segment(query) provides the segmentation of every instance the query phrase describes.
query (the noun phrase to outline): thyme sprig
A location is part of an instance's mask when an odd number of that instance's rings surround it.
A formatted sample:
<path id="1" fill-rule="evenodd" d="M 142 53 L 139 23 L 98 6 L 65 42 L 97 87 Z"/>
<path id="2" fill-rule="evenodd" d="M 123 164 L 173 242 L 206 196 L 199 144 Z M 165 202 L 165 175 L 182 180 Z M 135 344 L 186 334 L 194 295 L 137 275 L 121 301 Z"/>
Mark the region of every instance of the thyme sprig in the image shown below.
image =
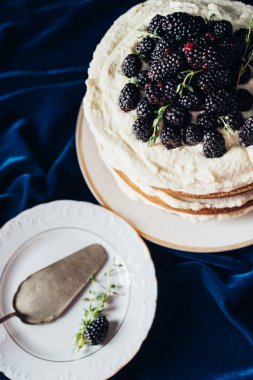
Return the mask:
<path id="1" fill-rule="evenodd" d="M 235 132 L 233 128 L 229 125 L 228 120 L 229 119 L 228 116 L 220 116 L 218 119 L 218 121 L 222 123 L 224 128 L 224 130 L 226 134 L 230 134 L 235 135 Z"/>
<path id="2" fill-rule="evenodd" d="M 89 296 L 83 300 L 90 303 L 84 310 L 84 315 L 81 322 L 81 326 L 79 330 L 75 335 L 75 340 L 74 344 L 78 351 L 90 342 L 85 338 L 85 333 L 88 327 L 94 320 L 100 316 L 104 309 L 111 296 L 118 294 L 115 290 L 116 286 L 111 279 L 112 275 L 116 273 L 117 269 L 123 267 L 123 264 L 118 263 L 114 260 L 112 267 L 108 271 L 103 274 L 107 279 L 106 286 L 97 281 L 96 277 L 92 275 L 91 279 L 92 285 L 89 291 Z M 95 287 L 97 288 L 98 285 L 104 291 L 96 291 Z"/>
<path id="3" fill-rule="evenodd" d="M 250 47 L 251 38 L 251 34 L 253 30 L 253 17 L 250 22 L 247 34 L 245 38 L 245 51 L 243 59 L 244 62 L 242 64 L 240 68 L 237 83 L 237 85 L 239 85 L 240 79 L 241 77 L 244 73 L 246 69 L 253 59 L 253 49 L 251 45 Z"/>
<path id="4" fill-rule="evenodd" d="M 253 17 L 250 22 L 247 34 L 245 40 L 246 45 L 245 52 L 245 54 L 250 46 L 251 38 L 251 33 L 253 30 Z"/>
<path id="5" fill-rule="evenodd" d="M 158 34 L 154 33 L 151 33 L 147 32 L 147 29 L 145 27 L 143 28 L 136 29 L 140 32 L 142 33 L 138 36 L 139 40 L 140 38 L 149 37 L 157 39 L 161 39 L 161 38 Z"/>
<path id="6" fill-rule="evenodd" d="M 152 126 L 153 130 L 153 133 L 148 142 L 148 147 L 149 147 L 153 146 L 156 141 L 158 132 L 159 130 L 159 123 L 161 119 L 162 118 L 164 113 L 169 106 L 169 104 L 161 107 L 156 111 L 155 110 L 156 117 L 153 122 Z"/>
<path id="7" fill-rule="evenodd" d="M 129 83 L 135 84 L 137 87 L 139 86 L 139 82 L 137 78 L 136 77 L 132 77 L 129 79 Z"/>
<path id="8" fill-rule="evenodd" d="M 210 15 L 208 19 L 208 17 L 205 18 L 205 20 L 209 27 L 210 25 L 216 18 L 216 14 L 214 13 Z"/>
<path id="9" fill-rule="evenodd" d="M 194 92 L 194 90 L 192 86 L 190 84 L 193 77 L 197 74 L 203 71 L 204 70 L 198 70 L 196 71 L 192 70 L 188 70 L 182 73 L 186 73 L 186 74 L 182 83 L 181 83 L 177 86 L 176 91 L 180 96 L 180 98 L 183 94 L 184 89 L 185 89 L 191 92 Z"/>
<path id="10" fill-rule="evenodd" d="M 241 76 L 243 75 L 247 67 L 251 62 L 253 59 L 253 50 L 251 50 L 248 55 L 245 62 L 242 64 L 240 68 L 239 73 L 237 84 L 238 85 L 240 81 Z"/>

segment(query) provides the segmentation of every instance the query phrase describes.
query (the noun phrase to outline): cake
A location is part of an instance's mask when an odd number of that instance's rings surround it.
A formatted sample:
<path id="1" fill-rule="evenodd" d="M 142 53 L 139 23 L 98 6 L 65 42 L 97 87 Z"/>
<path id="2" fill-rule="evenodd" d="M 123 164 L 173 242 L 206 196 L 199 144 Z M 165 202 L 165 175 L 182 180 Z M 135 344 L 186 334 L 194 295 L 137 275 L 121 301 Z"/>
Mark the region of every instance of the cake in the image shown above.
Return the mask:
<path id="1" fill-rule="evenodd" d="M 99 153 L 122 190 L 133 199 L 140 199 L 150 205 L 195 221 L 230 218 L 243 215 L 253 210 L 253 116 L 252 107 L 253 81 L 251 71 L 252 46 L 253 42 L 252 23 L 253 7 L 236 1 L 222 0 L 198 0 L 190 1 L 149 0 L 133 7 L 116 21 L 105 35 L 96 49 L 90 66 L 83 106 L 86 119 L 95 138 Z"/>

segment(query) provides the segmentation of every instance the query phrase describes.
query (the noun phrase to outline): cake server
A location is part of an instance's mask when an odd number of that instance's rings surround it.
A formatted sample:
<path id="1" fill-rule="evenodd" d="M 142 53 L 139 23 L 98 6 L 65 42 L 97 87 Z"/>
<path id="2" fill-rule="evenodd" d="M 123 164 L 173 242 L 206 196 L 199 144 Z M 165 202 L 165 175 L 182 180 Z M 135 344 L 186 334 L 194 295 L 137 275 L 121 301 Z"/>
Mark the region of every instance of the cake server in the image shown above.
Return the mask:
<path id="1" fill-rule="evenodd" d="M 98 244 L 93 244 L 74 253 L 62 259 L 31 275 L 19 285 L 13 299 L 13 307 L 15 311 L 0 318 L 0 323 L 4 322 L 11 317 L 16 316 L 23 322 L 27 324 L 39 324 L 53 321 L 64 313 L 66 310 L 88 284 L 92 276 L 98 272 L 106 262 L 108 255 L 104 248 Z"/>

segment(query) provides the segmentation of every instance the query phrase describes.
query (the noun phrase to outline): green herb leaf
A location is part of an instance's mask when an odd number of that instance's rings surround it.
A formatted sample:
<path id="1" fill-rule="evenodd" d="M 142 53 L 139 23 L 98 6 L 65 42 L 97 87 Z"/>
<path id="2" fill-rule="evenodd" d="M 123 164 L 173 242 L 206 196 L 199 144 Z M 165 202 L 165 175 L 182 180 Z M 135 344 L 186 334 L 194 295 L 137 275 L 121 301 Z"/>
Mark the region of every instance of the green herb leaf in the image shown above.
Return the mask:
<path id="1" fill-rule="evenodd" d="M 223 127 L 226 134 L 228 134 L 235 135 L 235 131 L 233 129 L 229 124 L 228 121 L 227 123 L 228 117 L 226 116 L 220 116 L 218 119 L 218 120 L 222 125 L 223 123 Z"/>
<path id="2" fill-rule="evenodd" d="M 187 84 L 185 88 L 189 91 L 192 92 L 194 92 L 194 90 L 192 86 L 188 85 Z"/>
<path id="3" fill-rule="evenodd" d="M 157 136 L 159 129 L 159 123 L 161 119 L 162 118 L 164 113 L 169 106 L 170 105 L 166 105 L 161 107 L 160 107 L 158 111 L 157 112 L 157 116 L 154 120 L 152 125 L 153 131 L 153 133 L 148 142 L 148 147 L 152 147 L 155 144 Z"/>
<path id="4" fill-rule="evenodd" d="M 94 302 L 93 304 L 89 304 L 84 310 L 84 317 L 81 322 L 81 326 L 79 330 L 75 335 L 75 340 L 74 344 L 78 351 L 85 345 L 89 343 L 85 337 L 85 333 L 87 328 L 94 320 L 100 316 L 103 311 L 108 300 L 112 296 L 116 296 L 114 295 L 119 294 L 113 290 L 117 286 L 111 282 L 111 275 L 116 272 L 116 268 L 118 270 L 124 266 L 118 262 L 118 264 L 113 261 L 113 266 L 111 269 L 104 273 L 104 275 L 107 279 L 107 286 L 105 286 L 96 280 L 95 276 L 91 277 L 92 282 L 93 286 L 95 284 L 106 290 L 103 292 L 98 292 L 92 289 L 88 292 L 94 296 L 83 299 L 87 302 Z"/>
<path id="5" fill-rule="evenodd" d="M 183 80 L 183 82 L 178 85 L 176 89 L 176 92 L 179 93 L 180 97 L 184 94 L 183 93 L 184 89 L 185 89 L 191 92 L 195 92 L 194 91 L 193 87 L 189 85 L 193 77 L 197 74 L 203 71 L 204 70 L 199 70 L 195 71 L 191 70 L 186 71 L 183 72 L 181 72 L 186 74 Z"/>
<path id="6" fill-rule="evenodd" d="M 179 84 L 176 89 L 176 91 L 178 94 L 181 90 L 182 84 Z"/>

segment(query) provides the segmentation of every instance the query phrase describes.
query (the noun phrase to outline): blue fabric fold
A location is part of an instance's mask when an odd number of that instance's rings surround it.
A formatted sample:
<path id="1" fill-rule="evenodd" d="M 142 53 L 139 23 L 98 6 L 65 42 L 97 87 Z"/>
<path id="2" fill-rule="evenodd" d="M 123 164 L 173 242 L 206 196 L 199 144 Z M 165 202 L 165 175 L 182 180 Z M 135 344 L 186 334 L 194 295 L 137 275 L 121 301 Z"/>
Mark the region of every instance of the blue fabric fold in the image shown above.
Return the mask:
<path id="1" fill-rule="evenodd" d="M 96 45 L 116 18 L 138 2 L 138 0 L 108 0 L 52 1 L 0 1 L 0 226 L 23 210 L 38 204 L 58 199 L 74 199 L 97 203 L 82 178 L 75 151 L 75 127 L 77 115 L 85 89 L 87 69 Z M 253 247 L 222 254 L 190 253 L 176 251 L 148 243 L 156 268 L 159 290 L 157 313 L 149 335 L 136 357 L 112 379 L 165 380 L 214 380 L 253 379 Z M 4 374 L 0 375 L 0 380 L 5 380 Z"/>

